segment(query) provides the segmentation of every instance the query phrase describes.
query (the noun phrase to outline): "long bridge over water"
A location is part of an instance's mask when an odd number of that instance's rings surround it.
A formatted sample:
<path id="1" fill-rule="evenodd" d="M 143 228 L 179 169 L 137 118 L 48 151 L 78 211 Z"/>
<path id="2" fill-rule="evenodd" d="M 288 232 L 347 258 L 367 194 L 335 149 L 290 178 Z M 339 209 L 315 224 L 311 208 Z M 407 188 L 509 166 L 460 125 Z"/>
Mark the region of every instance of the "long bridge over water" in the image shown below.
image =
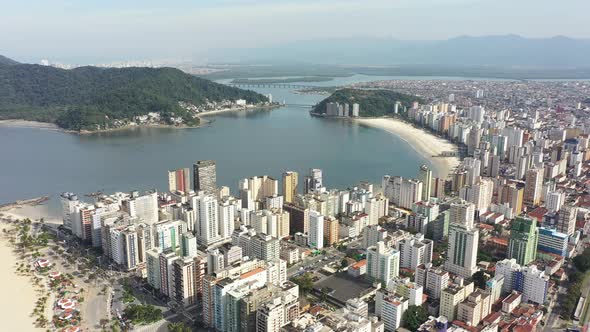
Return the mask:
<path id="1" fill-rule="evenodd" d="M 291 89 L 297 89 L 318 88 L 322 88 L 317 86 L 297 84 L 279 83 L 227 83 L 227 85 L 243 88 L 268 88 Z"/>
<path id="2" fill-rule="evenodd" d="M 314 88 L 318 88 L 318 86 L 304 85 L 297 84 L 275 83 L 226 83 L 226 85 L 243 88 L 268 88 L 291 89 L 301 89 Z M 284 103 L 280 106 L 285 106 L 303 108 L 311 108 L 315 106 L 314 104 L 306 104 L 288 103 Z"/>

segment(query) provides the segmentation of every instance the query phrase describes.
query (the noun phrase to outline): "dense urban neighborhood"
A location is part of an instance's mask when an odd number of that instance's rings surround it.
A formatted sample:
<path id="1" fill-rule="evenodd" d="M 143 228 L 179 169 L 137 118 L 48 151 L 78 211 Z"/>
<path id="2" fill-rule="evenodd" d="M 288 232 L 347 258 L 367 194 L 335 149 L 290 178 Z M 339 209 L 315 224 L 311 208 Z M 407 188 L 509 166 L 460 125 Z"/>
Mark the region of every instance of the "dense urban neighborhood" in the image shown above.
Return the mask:
<path id="1" fill-rule="evenodd" d="M 584 329 L 589 319 L 587 299 L 590 291 L 590 249 L 587 235 L 590 222 L 590 157 L 587 94 L 590 88 L 586 83 L 472 82 L 414 82 L 382 81 L 355 88 L 387 88 L 422 96 L 426 103 L 394 104 L 379 121 L 401 122 L 423 131 L 423 135 L 452 142 L 450 149 L 429 157 L 457 160 L 446 174 L 425 165 L 418 166 L 412 179 L 385 173 L 380 184 L 362 181 L 346 189 L 330 189 L 321 169 L 312 168 L 305 174 L 285 170 L 279 180 L 265 174 L 240 180 L 235 191 L 217 182 L 216 161 L 200 159 L 192 167 L 168 171 L 168 191 L 93 193 L 85 198 L 74 193 L 60 194 L 64 224 L 56 225 L 37 220 L 15 220 L 4 217 L 4 233 L 23 257 L 17 272 L 32 276 L 41 294 L 35 312 L 38 327 L 71 331 L 100 329 L 149 331 L 164 327 L 173 332 L 200 329 L 227 331 L 544 331 Z M 359 104 L 325 103 L 327 116 L 359 118 Z"/>

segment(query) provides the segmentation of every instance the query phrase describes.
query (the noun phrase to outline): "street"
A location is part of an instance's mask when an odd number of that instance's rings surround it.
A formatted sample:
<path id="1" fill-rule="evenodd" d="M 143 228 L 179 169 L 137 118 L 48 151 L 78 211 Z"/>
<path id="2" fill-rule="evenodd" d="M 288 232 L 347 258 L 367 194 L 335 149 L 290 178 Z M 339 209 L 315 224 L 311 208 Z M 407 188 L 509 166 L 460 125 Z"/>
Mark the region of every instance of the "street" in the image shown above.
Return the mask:
<path id="1" fill-rule="evenodd" d="M 305 271 L 315 271 L 319 269 L 325 265 L 327 265 L 335 261 L 341 260 L 345 255 L 336 249 L 332 248 L 325 248 L 327 254 L 323 255 L 321 254 L 311 257 L 306 257 L 301 261 L 293 265 L 287 269 L 287 278 L 290 278 L 298 272 L 304 270 L 300 270 L 301 267 L 303 267 Z"/>

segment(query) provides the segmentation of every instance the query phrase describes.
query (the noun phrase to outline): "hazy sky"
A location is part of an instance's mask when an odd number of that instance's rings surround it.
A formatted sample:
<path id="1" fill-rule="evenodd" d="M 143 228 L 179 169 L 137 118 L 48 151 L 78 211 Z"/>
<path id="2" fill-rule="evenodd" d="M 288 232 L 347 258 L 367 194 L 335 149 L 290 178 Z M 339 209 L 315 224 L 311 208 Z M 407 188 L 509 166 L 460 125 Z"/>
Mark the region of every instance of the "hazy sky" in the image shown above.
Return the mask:
<path id="1" fill-rule="evenodd" d="M 132 59 L 190 59 L 205 60 L 210 50 L 221 48 L 263 47 L 301 40 L 365 36 L 407 39 L 445 39 L 461 35 L 519 34 L 528 37 L 545 37 L 560 35 L 590 39 L 590 25 L 586 23 L 590 7 L 590 0 L 368 0 L 361 1 L 341 0 L 300 0 L 296 1 L 270 0 L 176 0 L 0 0 L 0 53 L 24 61 L 37 61 L 42 58 L 71 62 L 106 61 Z"/>

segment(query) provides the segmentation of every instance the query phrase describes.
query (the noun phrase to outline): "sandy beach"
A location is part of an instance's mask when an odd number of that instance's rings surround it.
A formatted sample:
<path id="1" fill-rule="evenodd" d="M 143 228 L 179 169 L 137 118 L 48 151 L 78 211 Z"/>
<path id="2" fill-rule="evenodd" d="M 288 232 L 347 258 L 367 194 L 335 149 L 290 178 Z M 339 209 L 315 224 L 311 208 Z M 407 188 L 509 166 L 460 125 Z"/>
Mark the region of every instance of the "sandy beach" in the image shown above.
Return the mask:
<path id="1" fill-rule="evenodd" d="M 38 296 L 31 282 L 30 277 L 24 276 L 20 276 L 15 273 L 15 266 L 17 262 L 17 258 L 7 240 L 3 238 L 0 242 L 0 279 L 3 283 L 0 283 L 0 292 L 4 299 L 0 305 L 0 318 L 4 331 L 40 331 L 45 329 L 39 329 L 34 327 L 34 318 L 30 316 Z"/>
<path id="2" fill-rule="evenodd" d="M 13 219 L 24 219 L 28 218 L 34 221 L 38 221 L 39 219 L 43 218 L 45 223 L 60 224 L 63 222 L 60 216 L 54 216 L 48 209 L 46 204 L 30 205 L 25 205 L 13 206 L 6 208 L 0 210 L 0 214 L 6 217 L 10 217 Z"/>
<path id="3" fill-rule="evenodd" d="M 397 136 L 408 143 L 413 149 L 431 161 L 434 166 L 433 172 L 434 176 L 439 177 L 446 178 L 449 174 L 460 162 L 459 158 L 455 157 L 432 157 L 440 155 L 443 152 L 457 151 L 457 147 L 449 141 L 433 135 L 422 129 L 414 127 L 400 120 L 388 118 L 376 118 L 372 119 L 356 119 L 355 121 L 360 124 L 384 130 L 392 134 Z"/>
<path id="4" fill-rule="evenodd" d="M 0 120 L 0 127 L 10 127 L 31 128 L 44 129 L 57 130 L 61 130 L 57 125 L 50 123 L 41 122 L 15 119 L 13 120 Z"/>
<path id="5" fill-rule="evenodd" d="M 35 328 L 35 318 L 31 316 L 37 300 L 39 296 L 29 276 L 18 275 L 16 271 L 16 265 L 21 259 L 12 251 L 14 250 L 8 239 L 3 236 L 0 239 L 0 278 L 3 282 L 0 285 L 0 292 L 6 300 L 0 304 L 0 319 L 3 323 L 3 330 L 10 331 L 42 331 L 47 330 L 42 328 Z M 0 219 L 10 219 L 15 220 L 28 218 L 35 221 L 44 218 L 45 222 L 57 223 L 61 223 L 60 218 L 50 216 L 45 205 L 21 205 L 19 206 L 7 207 L 0 210 Z M 3 222 L 0 225 L 0 229 L 9 229 L 14 226 Z"/>
<path id="6" fill-rule="evenodd" d="M 0 304 L 0 319 L 3 323 L 3 328 L 8 331 L 41 331 L 46 329 L 36 328 L 34 326 L 35 319 L 31 316 L 35 303 L 38 298 L 38 294 L 32 284 L 31 278 L 27 276 L 17 275 L 15 266 L 20 259 L 13 251 L 13 249 L 7 238 L 1 237 L 0 242 L 0 278 L 3 282 L 0 285 L 0 292 L 6 300 Z M 46 209 L 43 205 L 31 206 L 25 205 L 21 206 L 0 210 L 0 218 L 22 219 L 27 218 L 36 220 L 43 217 L 47 220 Z M 0 228 L 5 229 L 9 229 L 11 225 L 2 223 Z M 59 222 L 56 219 L 51 222 Z"/>

